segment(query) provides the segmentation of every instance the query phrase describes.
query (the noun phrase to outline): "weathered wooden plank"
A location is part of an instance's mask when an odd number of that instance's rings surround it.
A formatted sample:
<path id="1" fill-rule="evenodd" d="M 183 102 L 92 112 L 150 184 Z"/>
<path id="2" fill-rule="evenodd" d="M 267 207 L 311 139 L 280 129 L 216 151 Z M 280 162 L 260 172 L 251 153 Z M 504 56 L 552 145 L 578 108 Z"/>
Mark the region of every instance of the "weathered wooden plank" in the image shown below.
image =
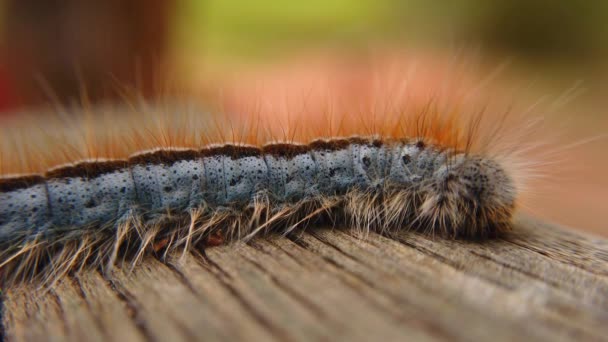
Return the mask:
<path id="1" fill-rule="evenodd" d="M 243 299 L 242 293 L 236 290 L 234 283 L 228 274 L 219 269 L 209 260 L 204 260 L 202 255 L 190 255 L 171 260 L 171 264 L 175 271 L 179 273 L 182 280 L 188 283 L 190 288 L 211 305 L 214 311 L 214 315 L 221 317 L 221 321 L 225 325 L 221 328 L 233 332 L 235 339 L 243 340 L 250 336 L 254 336 L 269 340 L 276 339 L 277 335 L 268 324 L 264 317 L 259 316 L 258 312 L 253 309 L 250 304 Z M 235 322 L 238 322 L 238 329 L 236 327 Z"/>
<path id="2" fill-rule="evenodd" d="M 298 302 L 300 307 L 308 311 L 315 319 L 312 325 L 306 329 L 309 334 L 311 330 L 318 331 L 320 336 L 349 340 L 396 339 L 408 330 L 397 318 L 386 315 L 380 310 L 371 306 L 363 300 L 361 294 L 350 288 L 344 286 L 337 277 L 321 276 L 317 269 L 304 267 L 267 241 L 260 241 L 248 246 L 244 246 L 238 250 L 238 255 L 228 260 L 221 261 L 217 264 L 225 262 L 252 269 L 261 276 L 265 276 L 270 283 L 263 288 L 271 288 L 273 291 L 265 295 L 272 298 L 265 299 L 263 292 L 258 295 L 265 301 L 277 296 L 277 293 L 282 293 Z M 348 312 L 332 309 L 337 308 L 348 308 Z M 409 334 L 418 333 L 413 329 L 409 329 Z M 285 308 L 285 313 L 292 308 Z M 209 255 L 213 260 L 215 255 Z"/>
<path id="3" fill-rule="evenodd" d="M 501 323 L 484 332 L 499 332 L 501 328 L 507 328 L 511 332 L 525 333 L 528 327 L 517 323 L 526 320 L 531 320 L 540 325 L 533 330 L 537 332 L 547 328 L 546 333 L 563 335 L 567 334 L 594 337 L 593 328 L 601 328 L 604 312 L 598 316 L 592 316 L 585 305 L 579 308 L 579 303 L 567 303 L 559 293 L 552 292 L 550 287 L 543 283 L 534 288 L 530 280 L 519 277 L 510 269 L 485 259 L 466 254 L 459 248 L 441 247 L 445 242 L 440 242 L 432 248 L 424 249 L 422 243 L 411 243 L 412 250 L 397 248 L 385 253 L 391 246 L 391 241 L 383 241 L 376 250 L 370 246 L 366 246 L 364 250 L 357 251 L 350 240 L 341 238 L 341 232 L 329 234 L 325 231 L 311 233 L 342 251 L 349 251 L 351 257 L 363 258 L 352 264 L 358 267 L 366 263 L 371 268 L 363 270 L 361 274 L 373 274 L 376 270 L 396 273 L 403 277 L 411 276 L 429 291 L 435 291 L 437 297 L 446 296 L 450 300 L 462 300 L 456 303 L 451 302 L 443 304 L 443 317 L 449 314 L 448 306 L 454 306 L 454 317 L 447 319 L 445 329 L 452 328 L 456 334 L 464 322 L 458 316 L 465 313 L 468 318 L 473 317 L 478 310 L 482 316 L 494 315 L 494 320 L 491 324 Z M 577 313 L 578 320 L 572 320 L 573 317 L 556 316 L 554 310 L 545 310 L 549 304 L 564 310 L 571 309 L 571 314 Z M 435 298 L 428 298 L 421 304 L 427 308 Z M 401 266 L 416 259 L 415 264 L 407 267 Z M 371 236 L 367 242 L 374 242 L 375 238 Z M 390 269 L 390 259 L 396 261 Z M 593 325 L 588 328 L 583 323 Z M 395 294 L 402 294 L 399 289 Z M 501 336 L 508 336 L 506 331 Z"/>
<path id="4" fill-rule="evenodd" d="M 497 286 L 488 287 L 481 279 L 464 275 L 458 270 L 432 257 L 426 256 L 414 249 L 401 247 L 391 253 L 386 253 L 384 247 L 379 245 L 375 246 L 377 235 L 371 234 L 365 242 L 366 246 L 360 241 L 351 238 L 340 232 L 317 231 L 310 234 L 321 243 L 317 243 L 312 239 L 302 236 L 308 243 L 307 247 L 329 258 L 346 270 L 367 281 L 370 286 L 390 296 L 394 305 L 401 307 L 412 307 L 416 309 L 417 320 L 425 322 L 433 330 L 438 330 L 451 340 L 472 338 L 485 339 L 512 340 L 526 331 L 517 331 L 511 322 L 497 319 L 488 320 L 492 311 L 484 305 L 477 308 L 477 301 L 470 301 L 468 296 L 479 296 L 480 292 L 489 295 L 505 296 L 507 291 Z M 334 247 L 333 251 L 324 246 Z M 483 320 L 484 326 L 477 325 Z"/>
<path id="5" fill-rule="evenodd" d="M 86 303 L 86 307 L 92 314 L 97 326 L 101 332 L 104 339 L 115 341 L 121 340 L 130 341 L 141 341 L 145 340 L 145 335 L 138 325 L 139 324 L 135 309 L 131 307 L 116 294 L 111 287 L 111 284 L 101 277 L 100 273 L 92 272 L 87 272 L 74 279 L 73 285 L 78 287 L 79 293 Z M 69 296 L 69 294 L 63 294 L 61 298 Z"/>
<path id="6" fill-rule="evenodd" d="M 229 329 L 222 329 L 224 323 L 213 306 L 209 305 L 207 300 L 198 296 L 182 281 L 176 272 L 152 258 L 148 258 L 144 263 L 131 272 L 124 268 L 116 271 L 112 281 L 118 292 L 126 297 L 128 301 L 133 303 L 141 320 L 142 327 L 148 336 L 154 336 L 161 340 L 171 341 L 176 340 L 210 339 L 214 340 L 232 338 L 233 331 Z"/>
<path id="7" fill-rule="evenodd" d="M 61 341 L 66 339 L 66 323 L 62 316 L 62 313 L 57 301 L 57 295 L 53 292 L 47 292 L 43 294 L 36 293 L 34 288 L 27 287 L 7 292 L 4 297 L 3 306 L 3 310 L 4 330 L 8 337 L 14 340 L 33 341 L 49 340 L 50 341 Z"/>
<path id="8" fill-rule="evenodd" d="M 513 233 L 499 239 L 487 241 L 447 240 L 406 232 L 387 237 L 371 233 L 362 240 L 347 231 L 318 228 L 287 237 L 273 236 L 248 243 L 208 248 L 205 255 L 191 254 L 170 256 L 164 263 L 150 256 L 131 271 L 128 266 L 118 267 L 108 279 L 93 270 L 65 279 L 44 292 L 27 286 L 17 289 L 5 289 L 3 296 L 3 323 L 5 337 L 15 341 L 50 340 L 120 340 L 131 341 L 154 340 L 371 340 L 396 340 L 406 338 L 418 340 L 581 340 L 606 340 L 608 336 L 608 241 L 551 226 L 525 218 L 517 223 Z"/>

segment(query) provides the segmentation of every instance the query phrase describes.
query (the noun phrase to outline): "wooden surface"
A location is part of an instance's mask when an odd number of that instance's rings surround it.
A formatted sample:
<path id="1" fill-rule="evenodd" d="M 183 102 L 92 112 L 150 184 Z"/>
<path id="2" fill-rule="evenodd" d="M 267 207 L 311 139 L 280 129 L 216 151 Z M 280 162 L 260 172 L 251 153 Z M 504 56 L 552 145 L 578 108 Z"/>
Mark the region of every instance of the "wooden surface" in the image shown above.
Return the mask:
<path id="1" fill-rule="evenodd" d="M 3 294 L 3 332 L 9 340 L 137 341 L 224 340 L 416 340 L 599 340 L 608 340 L 608 241 L 545 225 L 528 219 L 519 219 L 513 233 L 503 239 L 481 242 L 435 239 L 412 233 L 404 233 L 391 239 L 372 233 L 364 241 L 340 230 L 318 229 L 289 238 L 275 237 L 260 239 L 248 244 L 207 248 L 206 257 L 189 254 L 182 259 L 175 255 L 166 265 L 151 257 L 134 270 L 118 269 L 109 280 L 94 271 L 64 281 L 43 293 L 28 288 L 6 290 Z"/>

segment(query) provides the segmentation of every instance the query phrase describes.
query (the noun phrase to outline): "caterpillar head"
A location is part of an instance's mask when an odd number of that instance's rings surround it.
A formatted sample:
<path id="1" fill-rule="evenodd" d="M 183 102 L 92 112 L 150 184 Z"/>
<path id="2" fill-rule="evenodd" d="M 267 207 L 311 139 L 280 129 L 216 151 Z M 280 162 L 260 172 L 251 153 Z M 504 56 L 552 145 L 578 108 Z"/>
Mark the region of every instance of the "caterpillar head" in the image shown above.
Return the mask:
<path id="1" fill-rule="evenodd" d="M 450 165 L 443 166 L 435 172 L 432 183 L 424 193 L 418 215 L 424 227 L 433 231 L 439 230 L 440 233 L 455 237 L 484 237 L 495 236 L 510 228 L 511 220 L 515 207 L 516 189 L 512 180 L 502 167 L 496 162 L 490 159 L 474 156 L 458 155 Z"/>

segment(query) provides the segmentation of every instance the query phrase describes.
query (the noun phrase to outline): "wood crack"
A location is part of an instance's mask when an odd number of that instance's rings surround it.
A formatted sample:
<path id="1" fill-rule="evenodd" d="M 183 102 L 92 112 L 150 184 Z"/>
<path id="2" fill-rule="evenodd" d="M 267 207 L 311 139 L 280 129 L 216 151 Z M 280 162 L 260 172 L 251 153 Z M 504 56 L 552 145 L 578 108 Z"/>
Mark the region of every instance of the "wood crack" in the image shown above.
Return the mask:
<path id="1" fill-rule="evenodd" d="M 503 283 L 497 281 L 491 278 L 478 273 L 473 273 L 465 269 L 461 264 L 457 263 L 442 255 L 432 251 L 427 248 L 413 244 L 402 239 L 395 239 L 397 242 L 424 254 L 458 271 L 463 273 L 477 278 L 492 284 L 492 285 L 512 291 L 514 288 Z"/>
<path id="2" fill-rule="evenodd" d="M 134 297 L 130 292 L 113 280 L 111 279 L 103 278 L 106 280 L 107 284 L 118 300 L 126 306 L 127 312 L 133 321 L 133 322 L 136 327 L 145 338 L 146 340 L 150 341 L 154 341 L 156 340 L 155 336 L 149 328 L 147 327 L 146 322 L 141 313 L 141 308 Z"/>
<path id="3" fill-rule="evenodd" d="M 397 314 L 392 310 L 374 300 L 370 300 L 370 303 L 382 311 L 390 315 L 402 323 L 416 321 L 417 325 L 423 326 L 431 332 L 434 337 L 439 337 L 445 340 L 451 341 L 455 340 L 455 337 L 438 325 L 428 320 L 420 318 L 413 318 L 408 314 Z M 365 278 L 329 257 L 325 256 L 319 256 L 326 262 L 342 272 L 360 282 L 370 290 L 379 292 L 382 290 L 370 280 Z M 337 251 L 342 255 L 356 262 L 360 261 L 345 253 L 338 247 L 311 234 L 310 235 L 325 245 Z M 396 303 L 403 305 L 416 306 L 411 302 L 404 302 L 404 299 L 394 295 L 386 291 L 381 291 L 382 295 L 392 299 Z M 299 240 L 294 240 L 290 238 L 291 241 L 304 249 L 309 250 L 308 245 L 305 241 Z M 359 293 L 364 295 L 359 288 L 346 281 L 342 280 L 342 283 Z"/>
<path id="4" fill-rule="evenodd" d="M 243 256 L 246 260 L 256 268 L 266 275 L 274 285 L 290 297 L 301 304 L 313 313 L 323 318 L 328 318 L 326 313 L 320 308 L 308 300 L 303 296 L 294 291 L 279 280 L 267 270 L 258 262 L 248 257 Z"/>
<path id="5" fill-rule="evenodd" d="M 566 262 L 559 259 L 561 258 L 551 258 L 549 253 L 547 251 L 543 251 L 535 247 L 528 246 L 520 243 L 516 241 L 508 240 L 503 240 L 519 247 L 527 250 L 546 258 L 552 262 L 559 262 L 564 265 L 573 266 L 586 272 L 590 273 L 594 275 L 603 277 L 608 279 L 608 273 L 604 272 L 600 272 L 594 271 L 583 264 L 573 259 Z"/>
<path id="6" fill-rule="evenodd" d="M 80 281 L 77 277 L 70 277 L 70 282 L 71 280 L 72 285 L 76 290 L 78 294 L 85 304 L 87 311 L 91 313 L 93 318 L 93 322 L 100 332 L 105 333 L 106 332 L 101 323 L 99 315 L 95 311 L 90 304 L 85 291 L 84 290 Z M 107 334 L 106 337 L 110 337 Z"/>
<path id="7" fill-rule="evenodd" d="M 199 264 L 211 273 L 221 284 L 237 301 L 256 322 L 265 328 L 274 335 L 278 337 L 282 340 L 288 340 L 289 338 L 287 334 L 277 327 L 269 320 L 256 310 L 240 293 L 230 282 L 230 275 L 225 271 L 215 262 L 205 254 L 202 255 L 207 264 L 203 263 Z"/>

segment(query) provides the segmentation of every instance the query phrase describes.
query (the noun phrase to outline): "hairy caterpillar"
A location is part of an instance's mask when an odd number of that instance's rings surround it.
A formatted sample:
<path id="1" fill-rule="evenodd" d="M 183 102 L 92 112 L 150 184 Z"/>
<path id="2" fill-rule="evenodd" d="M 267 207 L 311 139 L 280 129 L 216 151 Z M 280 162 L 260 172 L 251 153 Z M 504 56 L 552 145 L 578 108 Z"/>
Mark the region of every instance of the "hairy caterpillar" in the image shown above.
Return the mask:
<path id="1" fill-rule="evenodd" d="M 16 282 L 39 277 L 49 280 L 87 265 L 111 268 L 118 256 L 135 252 L 135 261 L 149 250 L 188 248 L 219 235 L 226 239 L 246 239 L 274 230 L 285 234 L 319 220 L 364 231 L 372 229 L 387 233 L 399 229 L 410 229 L 448 237 L 485 237 L 497 235 L 509 228 L 521 179 L 505 162 L 513 153 L 489 153 L 486 144 L 490 142 L 477 136 L 481 116 L 445 110 L 430 103 L 427 107 L 372 117 L 354 114 L 334 115 L 320 128 L 313 122 L 289 123 L 280 140 L 272 122 L 261 122 L 254 117 L 235 128 L 233 122 L 208 127 L 209 119 L 200 114 L 189 116 L 178 112 L 159 114 L 145 106 L 127 119 L 111 115 L 106 123 L 81 121 L 85 134 L 84 144 L 74 141 L 57 143 L 55 138 L 42 138 L 37 145 L 51 144 L 44 156 L 27 160 L 27 166 L 17 170 L 35 174 L 0 177 L 0 233 L 2 278 L 6 282 Z M 12 164 L 3 159 L 3 174 L 13 170 Z M 87 131 L 100 127 L 105 132 L 100 139 L 99 132 Z M 62 158 L 73 163 L 60 166 Z M 221 127 L 230 126 L 227 134 Z M 8 142 L 2 152 L 10 150 Z M 20 144 L 17 151 L 28 148 Z"/>

